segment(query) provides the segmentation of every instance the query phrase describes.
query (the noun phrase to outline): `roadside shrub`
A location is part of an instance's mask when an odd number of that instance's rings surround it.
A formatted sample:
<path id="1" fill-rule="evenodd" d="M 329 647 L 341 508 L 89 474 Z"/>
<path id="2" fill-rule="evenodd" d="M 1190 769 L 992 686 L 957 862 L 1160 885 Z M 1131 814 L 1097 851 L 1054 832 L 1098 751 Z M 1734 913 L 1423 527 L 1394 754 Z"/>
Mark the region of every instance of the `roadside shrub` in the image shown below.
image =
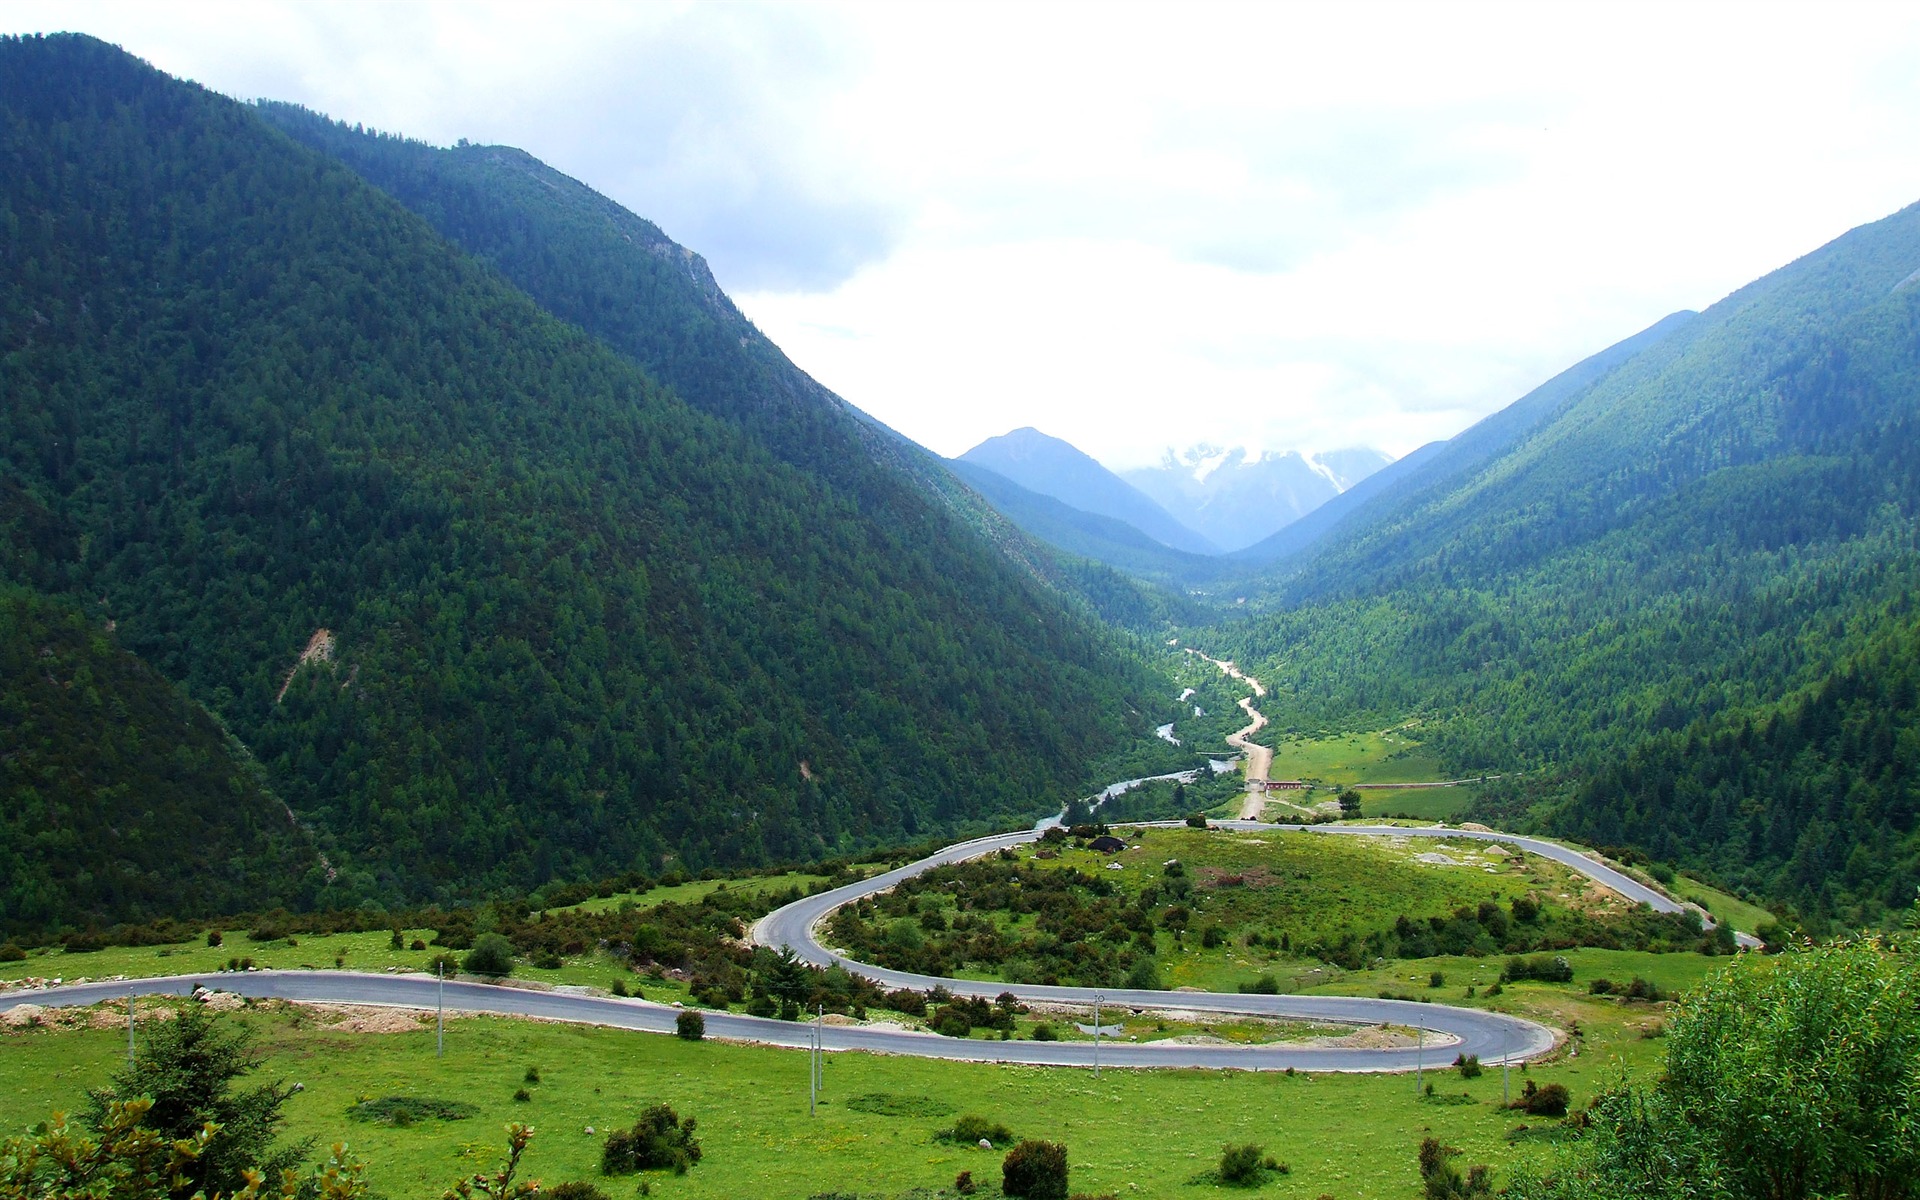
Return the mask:
<path id="1" fill-rule="evenodd" d="M 1224 945 L 1227 939 L 1221 928 L 1217 925 L 1209 924 L 1203 928 L 1201 941 L 1203 948 L 1212 949 Z"/>
<path id="2" fill-rule="evenodd" d="M 1462 1153 L 1458 1148 L 1447 1146 L 1430 1136 L 1422 1141 L 1418 1154 L 1418 1165 L 1423 1184 L 1423 1195 L 1429 1200 L 1465 1200 L 1472 1197 L 1492 1195 L 1489 1166 L 1473 1165 L 1463 1179 L 1451 1160 Z"/>
<path id="3" fill-rule="evenodd" d="M 1006 1126 L 976 1114 L 968 1114 L 958 1117 L 952 1127 L 938 1131 L 935 1135 L 936 1140 L 963 1145 L 975 1145 L 983 1139 L 996 1146 L 1010 1144 L 1015 1140 L 1014 1134 Z"/>
<path id="4" fill-rule="evenodd" d="M 1050 1023 L 1042 1022 L 1034 1027 L 1031 1034 L 1031 1040 L 1049 1042 L 1058 1040 L 1058 1035 Z"/>
<path id="5" fill-rule="evenodd" d="M 1453 1065 L 1457 1068 L 1462 1078 L 1469 1079 L 1480 1077 L 1484 1072 L 1478 1055 L 1467 1055 L 1463 1054 L 1456 1057 Z"/>
<path id="6" fill-rule="evenodd" d="M 1563 956 L 1536 955 L 1531 957 L 1516 956 L 1508 959 L 1502 974 L 1502 982 L 1533 980 L 1545 982 L 1570 982 L 1573 978 L 1573 969 L 1568 959 Z"/>
<path id="7" fill-rule="evenodd" d="M 1217 1171 L 1220 1182 L 1231 1186 L 1250 1187 L 1259 1185 L 1264 1180 L 1264 1168 L 1262 1148 L 1252 1143 L 1224 1146 Z"/>
<path id="8" fill-rule="evenodd" d="M 1612 993 L 1614 986 L 1611 981 L 1603 977 L 1597 977 L 1589 982 L 1589 992 L 1593 995 L 1607 995 Z"/>
<path id="9" fill-rule="evenodd" d="M 610 994 L 616 997 L 626 997 L 629 993 L 627 985 L 624 978 L 617 977 L 611 981 L 610 990 Z"/>
<path id="10" fill-rule="evenodd" d="M 1277 979 L 1271 974 L 1264 974 L 1250 983 L 1239 984 L 1239 991 L 1248 994 L 1277 995 L 1280 991 Z"/>
<path id="11" fill-rule="evenodd" d="M 1003 1195 L 1010 1197 L 1021 1197 L 1027 1200 L 1065 1200 L 1068 1193 L 1069 1170 L 1066 1147 L 1060 1143 L 1029 1139 L 1022 1141 L 1009 1152 L 1003 1161 Z"/>
<path id="12" fill-rule="evenodd" d="M 682 1010 L 676 1017 L 675 1031 L 677 1036 L 685 1040 L 694 1041 L 702 1040 L 705 1035 L 705 1023 L 703 1014 L 695 1010 Z"/>
<path id="13" fill-rule="evenodd" d="M 526 1087 L 521 1087 L 516 1089 L 512 1099 L 516 1102 L 531 1102 L 532 1096 Z"/>
<path id="14" fill-rule="evenodd" d="M 582 1181 L 568 1181 L 549 1187 L 542 1188 L 539 1194 L 543 1200 L 612 1200 L 609 1196 L 590 1182 Z"/>
<path id="15" fill-rule="evenodd" d="M 538 1068 L 534 1066 L 530 1066 L 526 1068 L 523 1077 L 523 1083 L 536 1084 L 542 1080 Z"/>
<path id="16" fill-rule="evenodd" d="M 1208 828 L 1208 821 L 1206 817 L 1203 813 L 1194 813 L 1186 816 L 1186 822 L 1187 826 L 1194 828 L 1204 829 Z"/>
<path id="17" fill-rule="evenodd" d="M 1444 987 L 1445 983 L 1445 977 L 1443 973 L 1439 971 L 1434 971 L 1430 973 L 1429 984 L 1429 988 L 1436 989 Z"/>
<path id="18" fill-rule="evenodd" d="M 641 1170 L 669 1169 L 682 1175 L 703 1156 L 695 1136 L 696 1120 L 690 1117 L 683 1120 L 669 1105 L 657 1104 L 645 1109 L 631 1130 L 616 1131 L 608 1137 L 603 1149 L 602 1170 L 605 1175 L 629 1174 Z"/>
<path id="19" fill-rule="evenodd" d="M 1636 976 L 1629 983 L 1623 993 L 1628 999 L 1655 1002 L 1662 1000 L 1663 995 L 1658 987 L 1640 977 Z"/>
<path id="20" fill-rule="evenodd" d="M 409 944 L 409 949 L 416 952 L 428 949 L 427 944 L 423 939 L 416 937 Z"/>
<path id="21" fill-rule="evenodd" d="M 973 1026 L 969 1016 L 956 1005 L 948 1005 L 937 1010 L 930 1021 L 930 1028 L 935 1032 L 945 1036 L 963 1038 L 970 1036 Z"/>
<path id="22" fill-rule="evenodd" d="M 963 1170 L 956 1176 L 952 1190 L 959 1195 L 974 1195 L 977 1191 L 977 1186 L 972 1177 L 971 1171 Z"/>
<path id="23" fill-rule="evenodd" d="M 224 939 L 222 931 L 217 929 L 207 931 L 206 940 L 206 945 L 210 948 L 217 948 L 221 946 Z"/>
<path id="24" fill-rule="evenodd" d="M 0 948 L 0 962 L 15 962 L 24 961 L 27 957 L 26 950 L 14 943 L 10 942 Z"/>
<path id="25" fill-rule="evenodd" d="M 498 978 L 510 975 L 513 969 L 513 946 L 505 937 L 497 933 L 487 933 L 479 936 L 461 964 L 468 973 Z"/>
<path id="26" fill-rule="evenodd" d="M 1569 1107 L 1570 1095 L 1567 1087 L 1558 1083 L 1550 1083 L 1542 1087 L 1528 1079 L 1519 1098 L 1512 1103 L 1511 1107 L 1522 1110 L 1533 1116 L 1552 1117 L 1564 1117 Z"/>
<path id="27" fill-rule="evenodd" d="M 887 1008 L 911 1016 L 924 1016 L 927 1010 L 926 998 L 923 994 L 911 989 L 902 988 L 887 993 L 884 998 L 884 1003 Z"/>

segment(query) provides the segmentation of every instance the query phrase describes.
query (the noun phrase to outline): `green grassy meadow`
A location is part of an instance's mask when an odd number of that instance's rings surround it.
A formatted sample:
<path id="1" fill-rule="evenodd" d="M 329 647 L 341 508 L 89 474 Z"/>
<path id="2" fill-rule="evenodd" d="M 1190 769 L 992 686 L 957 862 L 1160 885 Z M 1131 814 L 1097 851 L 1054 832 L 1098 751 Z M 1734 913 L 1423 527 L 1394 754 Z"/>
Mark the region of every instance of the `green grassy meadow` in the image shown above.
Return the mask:
<path id="1" fill-rule="evenodd" d="M 345 969 L 371 972 L 431 970 L 430 962 L 438 953 L 465 954 L 431 946 L 437 932 L 431 928 L 402 929 L 402 950 L 391 947 L 391 931 L 306 934 L 260 942 L 253 941 L 244 929 L 224 929 L 221 946 L 209 947 L 204 936 L 173 945 L 134 947 L 114 946 L 78 953 L 55 946 L 32 949 L 21 962 L 0 963 L 0 979 L 59 978 L 67 980 L 211 973 L 225 969 L 232 959 L 248 959 L 258 969 Z M 523 959 L 515 965 L 514 977 L 538 983 L 608 988 L 618 978 L 633 993 L 664 1002 L 688 999 L 688 986 L 682 981 L 638 977 L 623 964 L 596 950 L 565 958 L 559 968 L 537 968 Z M 704 880 L 584 901 L 575 907 L 594 911 L 620 908 L 624 903 L 648 909 L 667 903 L 692 905 L 719 889 L 756 894 L 799 886 L 803 891 L 824 877 L 790 872 L 782 875 L 724 880 Z M 426 944 L 426 949 L 410 949 L 416 940 Z"/>
<path id="2" fill-rule="evenodd" d="M 1345 932 L 1388 928 L 1402 913 L 1423 916 L 1538 892 L 1579 896 L 1588 892 L 1589 881 L 1548 860 L 1528 855 L 1515 864 L 1486 844 L 1430 838 L 1348 838 L 1301 832 L 1255 834 L 1181 828 L 1147 830 L 1117 857 L 1066 846 L 1051 859 L 1036 859 L 1040 847 L 1023 847 L 1015 854 L 1041 868 L 1076 869 L 1110 880 L 1129 894 L 1168 884 L 1167 860 L 1179 860 L 1191 885 L 1192 930 L 1216 923 L 1228 934 L 1229 945 L 1207 950 L 1193 931 L 1177 941 L 1168 933 L 1158 935 L 1160 957 L 1168 985 L 1230 991 L 1281 956 L 1237 945 L 1246 932 L 1283 932 L 1300 945 Z M 1447 856 L 1451 865 L 1418 860 L 1427 853 Z M 1109 861 L 1122 862 L 1122 870 L 1108 871 Z"/>
<path id="3" fill-rule="evenodd" d="M 1759 905 L 1738 898 L 1684 874 L 1678 874 L 1667 890 L 1682 899 L 1698 904 L 1709 912 L 1717 922 L 1730 923 L 1736 930 L 1751 933 L 1775 918 L 1770 911 Z"/>
<path id="4" fill-rule="evenodd" d="M 1438 759 L 1425 750 L 1406 726 L 1377 732 L 1359 732 L 1320 736 L 1280 735 L 1271 742 L 1275 751 L 1271 775 L 1274 779 L 1303 779 L 1338 788 L 1357 783 L 1433 782 L 1443 778 Z"/>
<path id="5" fill-rule="evenodd" d="M 1435 821 L 1451 820 L 1460 816 L 1475 799 L 1477 789 L 1472 784 L 1401 790 L 1361 790 L 1363 819 L 1399 816 Z"/>
<path id="6" fill-rule="evenodd" d="M 997 1186 L 1000 1154 L 936 1143 L 931 1135 L 961 1112 L 978 1112 L 1024 1135 L 1061 1140 L 1069 1146 L 1075 1191 L 1122 1196 L 1209 1196 L 1216 1188 L 1190 1181 L 1213 1166 L 1223 1142 L 1255 1141 L 1292 1166 L 1292 1173 L 1260 1190 L 1267 1197 L 1416 1197 L 1420 1192 L 1413 1158 L 1420 1138 L 1433 1134 L 1465 1149 L 1470 1160 L 1506 1165 L 1534 1144 L 1507 1138 L 1527 1117 L 1499 1110 L 1500 1071 L 1466 1082 L 1449 1070 L 1427 1074 L 1442 1094 L 1466 1094 L 1469 1103 L 1439 1103 L 1419 1097 L 1411 1076 L 1322 1076 L 1182 1071 L 1103 1071 L 956 1064 L 867 1054 L 827 1055 L 824 1105 L 809 1117 L 804 1053 L 486 1016 L 449 1022 L 447 1056 L 436 1060 L 431 1026 L 407 1033 L 343 1033 L 310 1010 L 265 1004 L 244 1014 L 267 1053 L 265 1074 L 305 1085 L 289 1103 L 290 1135 L 340 1141 L 367 1163 L 374 1188 L 386 1197 L 436 1197 L 453 1179 L 494 1163 L 509 1120 L 530 1123 L 538 1130 L 526 1168 L 549 1183 L 597 1176 L 598 1150 L 605 1133 L 660 1100 L 697 1119 L 706 1158 L 686 1176 L 648 1175 L 652 1196 L 803 1198 L 833 1191 L 871 1197 L 948 1187 L 961 1169 Z M 31 1029 L 0 1034 L 0 1126 L 16 1131 L 58 1109 L 78 1109 L 85 1089 L 102 1084 L 125 1054 L 124 1032 L 109 1028 L 69 1032 Z M 349 1122 L 345 1110 L 362 1099 L 391 1095 L 459 1099 L 479 1106 L 473 1119 L 396 1128 Z M 1589 1051 L 1578 1058 L 1531 1068 L 1529 1078 L 1565 1082 L 1581 1102 L 1618 1075 L 1619 1062 Z M 927 1116 L 885 1116 L 848 1106 L 852 1098 L 876 1094 L 909 1097 Z M 1658 1043 L 1637 1039 L 1631 1069 L 1642 1069 Z M 635 1194 L 632 1180 L 599 1180 L 613 1197 Z"/>

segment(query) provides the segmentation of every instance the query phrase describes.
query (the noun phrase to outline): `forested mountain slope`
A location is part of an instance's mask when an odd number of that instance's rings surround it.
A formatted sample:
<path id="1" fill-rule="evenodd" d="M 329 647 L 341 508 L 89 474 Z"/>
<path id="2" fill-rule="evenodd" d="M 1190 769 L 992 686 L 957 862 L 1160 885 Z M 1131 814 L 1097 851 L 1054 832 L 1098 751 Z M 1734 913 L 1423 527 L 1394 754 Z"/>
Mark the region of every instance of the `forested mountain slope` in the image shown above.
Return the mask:
<path id="1" fill-rule="evenodd" d="M 1210 557 L 1180 552 L 1122 520 L 1073 507 L 1055 497 L 1035 492 L 1000 474 L 962 458 L 950 462 L 950 469 L 1022 530 L 1066 552 L 1112 566 L 1140 578 L 1175 587 L 1216 573 L 1217 565 Z"/>
<path id="2" fill-rule="evenodd" d="M 777 458 L 802 467 L 859 509 L 865 519 L 884 524 L 925 520 L 928 505 L 942 507 L 1022 568 L 1119 625 L 1160 630 L 1164 618 L 1134 619 L 1133 614 L 1161 611 L 1168 600 L 1120 573 L 1065 561 L 1035 542 L 948 471 L 942 459 L 852 407 L 803 372 L 749 322 L 719 287 L 699 254 L 670 240 L 657 226 L 517 148 L 466 144 L 443 148 L 399 136 L 352 127 L 296 105 L 261 100 L 254 108 L 268 123 L 341 162 L 424 219 L 450 241 L 494 268 L 557 318 L 577 326 L 639 364 L 693 405 L 735 424 Z M 926 548 L 934 555 L 975 553 L 978 542 L 956 529 L 956 546 Z"/>
<path id="3" fill-rule="evenodd" d="M 1326 552 L 1336 538 L 1357 530 L 1357 537 L 1375 539 L 1425 503 L 1429 503 L 1528 434 L 1638 354 L 1685 326 L 1697 313 L 1678 312 L 1562 372 L 1510 405 L 1445 442 L 1429 444 L 1373 473 L 1272 536 L 1235 553 L 1234 558 L 1261 564 L 1281 563 L 1304 552 Z"/>
<path id="4" fill-rule="evenodd" d="M 801 445 L 775 455 L 766 434 L 690 407 L 598 340 L 563 323 L 349 170 L 268 128 L 257 114 L 80 36 L 0 41 L 0 469 L 68 538 L 29 537 L 10 524 L 3 578 L 45 594 L 104 601 L 121 645 L 210 709 L 258 756 L 271 787 L 342 852 L 323 902 L 466 894 L 609 869 L 797 857 L 1041 809 L 1072 788 L 1089 756 L 1145 729 L 1143 674 L 1110 641 L 936 504 L 895 504 L 885 476 L 823 476 Z M 91 800 L 83 788 L 43 799 L 77 808 Z"/>
<path id="5" fill-rule="evenodd" d="M 64 923 L 200 916 L 303 902 L 325 886 L 325 866 L 308 837 L 266 787 L 258 768 L 201 707 L 116 643 L 106 620 L 14 585 L 0 585 L 0 796 L 0 938 Z"/>
<path id="6" fill-rule="evenodd" d="M 1429 713 L 1433 740 L 1459 769 L 1542 769 L 1511 794 L 1558 828 L 1651 847 L 1713 867 L 1734 882 L 1848 919 L 1904 908 L 1920 872 L 1911 704 L 1889 712 L 1892 766 L 1865 787 L 1867 767 L 1830 738 L 1817 753 L 1768 751 L 1777 791 L 1730 784 L 1732 767 L 1669 749 L 1680 732 L 1703 743 L 1829 710 L 1818 697 L 1889 688 L 1873 646 L 1911 646 L 1920 576 L 1920 291 L 1907 282 L 1920 266 L 1920 206 L 1860 229 L 1741 290 L 1608 371 L 1481 465 L 1304 555 L 1270 582 L 1263 614 L 1220 639 L 1273 676 L 1279 726 Z M 1715 795 L 1721 817 L 1703 822 L 1702 810 L 1655 797 Z"/>

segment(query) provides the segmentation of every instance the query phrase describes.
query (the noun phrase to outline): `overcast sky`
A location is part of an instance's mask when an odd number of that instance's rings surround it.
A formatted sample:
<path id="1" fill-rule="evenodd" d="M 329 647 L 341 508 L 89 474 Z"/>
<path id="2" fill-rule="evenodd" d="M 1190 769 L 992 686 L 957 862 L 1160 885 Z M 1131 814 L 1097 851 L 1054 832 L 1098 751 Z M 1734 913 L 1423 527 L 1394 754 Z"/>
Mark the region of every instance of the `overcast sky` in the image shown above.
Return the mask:
<path id="1" fill-rule="evenodd" d="M 1020 425 L 1036 425 L 1121 468 L 1198 441 L 1273 451 L 1371 444 L 1399 454 L 1462 429 L 1576 360 L 1680 308 L 1698 308 L 1843 232 L 1920 198 L 1920 6 L 1707 4 L 813 5 L 106 3 L 0 0 L 0 28 L 13 32 L 82 29 L 228 95 L 294 100 L 342 119 L 446 144 L 459 138 L 518 145 L 630 207 L 703 255 L 744 310 L 808 372 L 893 426 L 947 455 Z"/>

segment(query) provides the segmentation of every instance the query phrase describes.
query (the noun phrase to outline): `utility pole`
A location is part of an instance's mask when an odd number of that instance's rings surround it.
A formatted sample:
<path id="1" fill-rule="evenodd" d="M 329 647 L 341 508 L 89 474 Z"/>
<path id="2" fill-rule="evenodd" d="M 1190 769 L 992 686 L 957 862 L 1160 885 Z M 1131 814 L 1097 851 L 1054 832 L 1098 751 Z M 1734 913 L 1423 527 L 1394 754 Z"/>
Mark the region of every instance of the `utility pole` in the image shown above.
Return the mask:
<path id="1" fill-rule="evenodd" d="M 809 1108 L 810 1116 L 817 1116 L 817 1103 L 819 1087 L 818 1060 L 819 1027 L 816 1025 L 809 1029 Z"/>
<path id="2" fill-rule="evenodd" d="M 1095 1079 L 1098 1079 L 1100 1074 L 1099 1049 L 1101 1034 L 1101 1005 L 1104 997 L 1102 993 L 1096 992 L 1094 1000 L 1094 1043 L 1093 1062 Z"/>
<path id="3" fill-rule="evenodd" d="M 437 1057 L 444 1057 L 444 962 L 436 962 L 437 998 L 437 1046 L 436 1053 Z"/>

